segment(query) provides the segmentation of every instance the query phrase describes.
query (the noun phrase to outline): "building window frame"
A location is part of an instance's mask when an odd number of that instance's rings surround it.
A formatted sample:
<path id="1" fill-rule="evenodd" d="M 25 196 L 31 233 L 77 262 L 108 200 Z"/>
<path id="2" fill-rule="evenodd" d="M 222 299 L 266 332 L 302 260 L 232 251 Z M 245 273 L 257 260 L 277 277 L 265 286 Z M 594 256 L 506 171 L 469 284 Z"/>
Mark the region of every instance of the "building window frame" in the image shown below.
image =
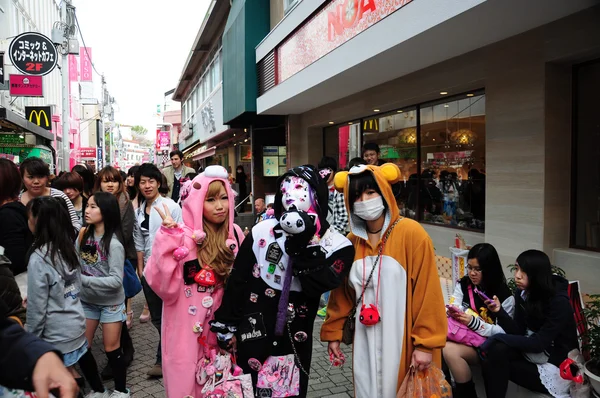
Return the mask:
<path id="1" fill-rule="evenodd" d="M 417 183 L 419 187 L 421 183 L 421 175 L 423 171 L 422 162 L 422 145 L 421 126 L 422 128 L 421 113 L 422 109 L 436 103 L 442 102 L 450 102 L 466 98 L 464 97 L 486 95 L 485 88 L 480 88 L 438 98 L 424 102 L 390 110 L 386 112 L 379 112 L 362 117 L 359 119 L 349 119 L 343 122 L 324 127 L 322 131 L 323 155 L 325 155 L 326 149 L 326 139 L 325 137 L 326 131 L 332 128 L 339 128 L 358 121 L 360 130 L 359 139 L 359 149 L 364 145 L 364 132 L 365 121 L 383 117 L 388 114 L 409 109 L 416 111 L 416 149 Z M 425 221 L 423 215 L 423 204 L 420 196 L 420 189 L 416 189 L 416 203 L 417 201 L 416 214 L 414 220 L 422 224 L 434 226 L 454 230 L 464 231 L 485 234 L 485 219 L 483 229 L 455 226 L 437 223 L 430 221 Z M 487 158 L 487 147 L 483 158 Z M 485 202 L 483 206 L 488 206 Z"/>

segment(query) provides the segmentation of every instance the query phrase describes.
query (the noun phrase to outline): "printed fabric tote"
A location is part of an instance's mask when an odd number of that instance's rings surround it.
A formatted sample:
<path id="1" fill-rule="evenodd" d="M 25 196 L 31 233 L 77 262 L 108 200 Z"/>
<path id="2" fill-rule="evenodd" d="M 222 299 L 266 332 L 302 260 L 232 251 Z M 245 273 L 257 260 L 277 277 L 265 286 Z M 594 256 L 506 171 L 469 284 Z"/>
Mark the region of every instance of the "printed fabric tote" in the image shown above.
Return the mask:
<path id="1" fill-rule="evenodd" d="M 282 356 L 269 356 L 262 366 L 258 374 L 257 391 L 259 397 L 267 396 L 273 398 L 297 396 L 300 392 L 300 376 L 299 369 L 296 364 L 294 353 Z"/>
<path id="2" fill-rule="evenodd" d="M 217 354 L 215 350 L 211 350 L 210 357 L 200 360 L 197 367 L 196 376 L 197 383 L 202 386 L 202 392 L 206 397 L 229 398 L 254 398 L 252 379 L 249 374 L 242 374 L 241 368 L 232 363 L 232 356 Z"/>

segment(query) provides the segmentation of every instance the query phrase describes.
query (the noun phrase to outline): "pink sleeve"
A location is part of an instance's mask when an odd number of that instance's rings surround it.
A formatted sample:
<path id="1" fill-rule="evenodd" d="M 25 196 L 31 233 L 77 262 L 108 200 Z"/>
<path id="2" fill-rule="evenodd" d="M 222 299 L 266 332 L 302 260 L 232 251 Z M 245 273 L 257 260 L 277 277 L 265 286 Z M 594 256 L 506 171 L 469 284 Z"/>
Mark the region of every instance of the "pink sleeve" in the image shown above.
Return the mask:
<path id="1" fill-rule="evenodd" d="M 148 284 L 152 289 L 164 302 L 169 304 L 175 302 L 179 296 L 182 290 L 183 280 L 183 268 L 181 265 L 189 254 L 189 249 L 185 248 L 185 231 L 181 228 L 169 228 L 161 227 L 157 233 L 152 248 L 152 253 L 148 260 L 147 264 L 144 271 L 144 275 Z M 175 249 L 179 249 L 176 254 Z"/>

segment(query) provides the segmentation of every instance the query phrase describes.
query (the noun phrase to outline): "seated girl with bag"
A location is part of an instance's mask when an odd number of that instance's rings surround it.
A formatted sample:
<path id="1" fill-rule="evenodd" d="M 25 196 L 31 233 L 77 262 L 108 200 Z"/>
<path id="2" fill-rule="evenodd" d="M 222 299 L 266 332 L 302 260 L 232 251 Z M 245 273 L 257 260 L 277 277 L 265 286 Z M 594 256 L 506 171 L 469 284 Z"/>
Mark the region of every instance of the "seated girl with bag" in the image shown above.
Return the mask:
<path id="1" fill-rule="evenodd" d="M 469 398 L 476 397 L 475 386 L 472 380 L 470 365 L 479 364 L 479 358 L 475 347 L 481 344 L 488 337 L 505 331 L 497 323 L 496 315 L 488 310 L 483 298 L 476 292 L 482 292 L 489 297 L 498 297 L 506 313 L 512 317 L 514 310 L 514 300 L 508 287 L 497 251 L 491 244 L 482 243 L 474 246 L 469 252 L 467 257 L 468 267 L 468 274 L 457 283 L 455 290 L 450 299 L 449 320 L 449 327 L 448 340 L 443 351 L 443 357 L 451 372 L 456 385 L 454 393 L 456 397 Z M 470 335 L 464 334 L 462 340 L 454 337 L 451 331 L 455 322 L 468 328 Z M 462 307 L 467 311 L 452 311 L 453 308 Z"/>
<path id="2" fill-rule="evenodd" d="M 482 368 L 487 398 L 505 398 L 509 380 L 532 391 L 550 394 L 555 397 L 568 397 L 571 381 L 561 379 L 558 366 L 567 358 L 570 351 L 578 347 L 576 324 L 568 293 L 568 281 L 557 275 L 553 275 L 550 260 L 546 254 L 537 250 L 528 250 L 517 257 L 515 276 L 517 288 L 515 295 L 515 312 L 513 318 L 501 307 L 497 296 L 487 303 L 490 311 L 496 313 L 498 323 L 506 333 L 492 336 L 480 347 L 480 354 L 483 358 Z"/>

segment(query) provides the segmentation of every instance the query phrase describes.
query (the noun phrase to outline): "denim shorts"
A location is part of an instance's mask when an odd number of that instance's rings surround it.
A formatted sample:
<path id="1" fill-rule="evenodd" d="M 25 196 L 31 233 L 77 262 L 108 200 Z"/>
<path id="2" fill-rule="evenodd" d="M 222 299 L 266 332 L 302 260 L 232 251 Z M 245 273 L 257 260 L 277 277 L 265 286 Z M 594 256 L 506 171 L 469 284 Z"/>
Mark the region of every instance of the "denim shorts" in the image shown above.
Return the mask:
<path id="1" fill-rule="evenodd" d="M 97 305 L 86 303 L 82 301 L 82 304 L 86 318 L 94 320 L 99 320 L 101 324 L 108 323 L 124 322 L 126 319 L 126 308 L 124 303 L 119 304 L 110 306 L 105 306 Z"/>
<path id="2" fill-rule="evenodd" d="M 69 367 L 75 365 L 87 351 L 88 347 L 87 340 L 80 348 L 71 352 L 65 353 L 63 355 L 63 360 L 65 367 Z"/>

